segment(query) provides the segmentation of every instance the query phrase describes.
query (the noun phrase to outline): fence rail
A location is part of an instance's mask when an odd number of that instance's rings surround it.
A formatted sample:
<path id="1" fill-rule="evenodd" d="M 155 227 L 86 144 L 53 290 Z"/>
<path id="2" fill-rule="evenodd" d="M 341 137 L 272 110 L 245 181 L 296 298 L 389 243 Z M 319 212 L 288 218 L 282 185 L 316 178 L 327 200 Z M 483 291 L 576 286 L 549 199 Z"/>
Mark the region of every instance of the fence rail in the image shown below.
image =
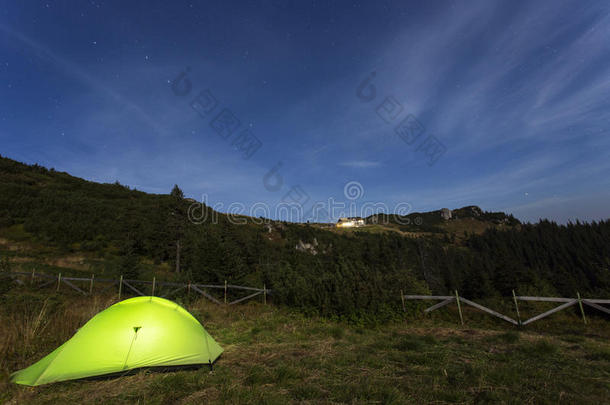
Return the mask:
<path id="1" fill-rule="evenodd" d="M 513 299 L 517 320 L 460 296 L 456 290 L 454 296 L 413 295 L 404 295 L 401 290 L 401 300 L 403 304 L 403 310 L 406 311 L 405 300 L 433 300 L 441 301 L 425 309 L 423 313 L 429 313 L 454 302 L 457 304 L 459 314 L 461 323 L 464 324 L 464 321 L 461 304 L 465 304 L 480 310 L 512 324 L 520 326 L 524 326 L 567 308 L 579 304 L 581 314 L 584 323 L 587 323 L 583 304 L 610 315 L 610 309 L 601 305 L 610 305 L 610 299 L 602 299 L 582 298 L 577 291 L 577 298 L 547 297 L 523 296 L 517 296 L 513 290 Z M 561 303 L 561 305 L 521 322 L 521 315 L 519 310 L 518 301 L 543 302 L 548 302 Z"/>
<path id="2" fill-rule="evenodd" d="M 124 292 L 123 287 L 127 288 L 130 292 L 140 296 L 148 295 L 143 291 L 150 287 L 151 295 L 155 295 L 155 289 L 166 287 L 174 287 L 159 297 L 169 297 L 183 290 L 188 294 L 194 291 L 215 304 L 222 305 L 234 305 L 262 295 L 265 305 L 267 300 L 267 295 L 272 294 L 272 290 L 267 289 L 265 285 L 261 288 L 228 284 L 226 280 L 224 284 L 183 283 L 163 281 L 157 282 L 155 278 L 148 280 L 125 279 L 121 275 L 119 279 L 97 278 L 93 275 L 89 278 L 79 277 L 65 277 L 59 272 L 58 276 L 33 272 L 12 272 L 8 274 L 21 284 L 27 284 L 18 277 L 29 277 L 31 285 L 37 278 L 45 281 L 36 287 L 42 288 L 56 283 L 56 291 L 59 291 L 62 284 L 85 296 L 93 294 L 94 284 L 106 283 L 110 284 L 100 291 L 105 292 L 111 288 L 118 287 L 118 296 L 119 300 Z M 405 300 L 435 300 L 439 302 L 425 309 L 423 313 L 428 313 L 455 302 L 457 306 L 461 324 L 465 324 L 462 309 L 462 304 L 470 306 L 514 325 L 524 326 L 553 314 L 562 310 L 578 304 L 584 324 L 587 323 L 584 307 L 587 306 L 603 313 L 610 314 L 610 309 L 601 305 L 610 305 L 610 299 L 582 298 L 577 291 L 575 298 L 523 296 L 517 296 L 513 290 L 513 298 L 517 320 L 461 296 L 455 290 L 455 295 L 406 295 L 400 292 L 403 308 L 406 312 Z M 518 301 L 560 303 L 561 305 L 522 321 Z M 248 295 L 228 302 L 228 290 L 253 291 Z M 224 296 L 222 301 L 209 293 L 206 289 L 224 289 Z M 76 283 L 88 283 L 88 288 L 76 285 Z"/>
<path id="3" fill-rule="evenodd" d="M 29 283 L 33 285 L 38 278 L 46 281 L 36 286 L 40 289 L 56 283 L 56 291 L 60 290 L 60 285 L 65 285 L 85 296 L 94 294 L 94 285 L 107 284 L 100 292 L 104 292 L 116 286 L 119 300 L 126 291 L 141 296 L 147 295 L 144 291 L 150 288 L 150 295 L 155 295 L 155 289 L 159 290 L 164 287 L 174 287 L 159 297 L 169 297 L 183 290 L 188 294 L 194 291 L 212 302 L 221 305 L 232 305 L 240 303 L 262 294 L 264 304 L 267 300 L 267 295 L 272 294 L 272 290 L 267 289 L 265 285 L 261 288 L 243 286 L 225 283 L 221 284 L 202 284 L 189 282 L 185 283 L 164 281 L 148 280 L 125 279 L 121 275 L 119 279 L 97 278 L 93 275 L 89 278 L 79 277 L 65 277 L 60 273 L 56 276 L 43 273 L 31 272 L 19 272 L 15 271 L 8 274 L 23 286 L 27 283 L 18 277 L 29 277 Z M 251 294 L 229 302 L 227 297 L 229 290 L 255 291 Z M 206 291 L 208 289 L 224 289 L 224 299 L 221 301 Z M 75 285 L 79 283 L 87 282 L 87 287 Z"/>

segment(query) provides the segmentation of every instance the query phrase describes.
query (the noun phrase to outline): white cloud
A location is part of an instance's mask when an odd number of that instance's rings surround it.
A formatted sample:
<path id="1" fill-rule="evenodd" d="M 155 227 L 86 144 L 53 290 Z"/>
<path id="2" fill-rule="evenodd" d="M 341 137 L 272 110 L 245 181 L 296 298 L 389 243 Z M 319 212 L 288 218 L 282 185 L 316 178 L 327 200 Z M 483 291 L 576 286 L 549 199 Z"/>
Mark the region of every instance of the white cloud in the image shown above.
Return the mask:
<path id="1" fill-rule="evenodd" d="M 351 161 L 341 162 L 340 165 L 342 166 L 354 168 L 371 168 L 380 166 L 380 162 L 374 161 L 361 160 L 357 160 L 355 161 Z"/>

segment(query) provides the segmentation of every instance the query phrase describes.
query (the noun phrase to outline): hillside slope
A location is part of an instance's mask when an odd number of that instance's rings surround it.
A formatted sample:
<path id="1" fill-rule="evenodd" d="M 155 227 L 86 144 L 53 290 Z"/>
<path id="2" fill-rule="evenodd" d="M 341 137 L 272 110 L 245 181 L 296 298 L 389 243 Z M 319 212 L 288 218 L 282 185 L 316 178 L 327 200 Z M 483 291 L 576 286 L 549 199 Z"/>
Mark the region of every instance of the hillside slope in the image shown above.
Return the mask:
<path id="1" fill-rule="evenodd" d="M 62 266 L 77 271 L 108 275 L 123 275 L 133 278 L 143 275 L 211 282 L 231 281 L 274 288 L 276 301 L 314 312 L 347 316 L 375 315 L 375 319 L 393 316 L 399 309 L 398 291 L 445 293 L 455 289 L 470 297 L 508 295 L 513 288 L 522 293 L 573 295 L 576 290 L 588 294 L 607 294 L 610 290 L 610 221 L 562 226 L 547 221 L 525 225 L 502 213 L 485 213 L 476 206 L 453 210 L 451 219 L 443 219 L 440 211 L 411 214 L 412 223 L 405 225 L 405 219 L 392 216 L 368 218 L 369 226 L 344 232 L 312 225 L 267 221 L 260 223 L 247 217 L 244 224 L 237 224 L 227 216 L 203 207 L 213 220 L 197 224 L 188 220 L 187 213 L 192 202 L 182 197 L 178 189 L 167 195 L 147 194 L 118 184 L 97 184 L 35 165 L 31 166 L 0 157 L 0 253 L 4 258 L 4 268 L 28 268 L 34 261 L 50 272 Z"/>

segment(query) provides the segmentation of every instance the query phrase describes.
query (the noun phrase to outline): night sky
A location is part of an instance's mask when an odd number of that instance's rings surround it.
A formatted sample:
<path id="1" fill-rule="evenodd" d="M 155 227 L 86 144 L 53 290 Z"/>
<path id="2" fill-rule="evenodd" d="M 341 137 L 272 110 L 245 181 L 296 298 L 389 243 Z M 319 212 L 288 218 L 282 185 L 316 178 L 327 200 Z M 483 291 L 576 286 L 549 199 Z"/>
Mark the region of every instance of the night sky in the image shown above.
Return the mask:
<path id="1" fill-rule="evenodd" d="M 589 220 L 610 217 L 610 3 L 606 1 L 427 1 L 313 2 L 279 1 L 155 2 L 0 1 L 0 154 L 20 161 L 39 164 L 94 181 L 120 183 L 146 192 L 168 193 L 176 182 L 189 197 L 204 201 L 220 210 L 280 217 L 275 210 L 280 202 L 299 202 L 307 213 L 315 201 L 341 203 L 358 210 L 366 203 L 403 213 L 478 204 L 483 210 L 505 211 L 529 222 L 547 217 L 562 222 L 572 219 Z M 335 220 L 339 213 L 321 212 L 319 220 Z"/>

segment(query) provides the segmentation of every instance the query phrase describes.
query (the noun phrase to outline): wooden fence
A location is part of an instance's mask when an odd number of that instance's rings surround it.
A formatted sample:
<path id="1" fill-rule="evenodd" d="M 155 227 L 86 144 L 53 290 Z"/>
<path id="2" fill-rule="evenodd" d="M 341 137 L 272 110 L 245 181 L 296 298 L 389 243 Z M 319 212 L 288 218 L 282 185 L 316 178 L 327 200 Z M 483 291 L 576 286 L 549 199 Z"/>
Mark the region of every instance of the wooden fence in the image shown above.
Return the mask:
<path id="1" fill-rule="evenodd" d="M 190 294 L 194 292 L 219 305 L 234 305 L 261 295 L 263 299 L 263 303 L 266 304 L 268 295 L 272 293 L 265 285 L 261 288 L 242 286 L 225 283 L 221 284 L 203 284 L 190 282 L 186 283 L 157 281 L 155 277 L 151 280 L 142 280 L 126 279 L 121 275 L 119 279 L 97 278 L 93 275 L 89 278 L 64 276 L 60 273 L 56 276 L 32 271 L 31 273 L 23 272 L 12 272 L 8 274 L 18 283 L 24 285 L 30 284 L 40 288 L 55 285 L 56 291 L 60 291 L 60 287 L 64 285 L 84 296 L 94 294 L 94 287 L 102 286 L 101 293 L 116 287 L 119 301 L 125 293 L 141 296 L 149 295 L 154 296 L 156 292 L 159 297 L 166 298 L 180 292 Z M 249 295 L 228 301 L 228 292 L 231 290 L 248 291 Z M 211 289 L 224 290 L 224 296 L 222 300 L 216 298 L 207 291 Z"/>
<path id="2" fill-rule="evenodd" d="M 583 321 L 586 325 L 587 322 L 584 309 L 585 305 L 610 315 L 610 309 L 603 306 L 610 304 L 610 299 L 594 299 L 582 298 L 577 291 L 575 298 L 537 297 L 527 296 L 517 296 L 513 290 L 513 298 L 517 320 L 460 296 L 456 290 L 455 295 L 447 296 L 417 295 L 404 295 L 401 290 L 401 297 L 403 308 L 406 312 L 405 300 L 434 300 L 441 301 L 423 310 L 426 314 L 451 303 L 456 302 L 461 324 L 464 325 L 464 319 L 462 311 L 462 304 L 466 304 L 512 324 L 520 326 L 524 326 L 567 308 L 572 306 L 578 304 L 580 309 Z M 552 309 L 523 321 L 521 319 L 518 302 L 521 301 L 554 302 L 562 304 Z"/>
<path id="3" fill-rule="evenodd" d="M 103 285 L 101 293 L 117 287 L 119 301 L 125 292 L 141 296 L 150 291 L 150 295 L 156 295 L 166 298 L 180 292 L 190 294 L 194 292 L 219 305 L 234 305 L 261 295 L 265 304 L 267 303 L 267 296 L 273 292 L 265 287 L 261 288 L 242 286 L 225 283 L 221 284 L 180 283 L 176 282 L 157 282 L 155 277 L 151 280 L 142 280 L 124 279 L 122 275 L 118 279 L 96 278 L 93 274 L 90 278 L 62 276 L 61 272 L 57 276 L 33 272 L 12 272 L 8 274 L 19 283 L 34 285 L 38 288 L 42 288 L 55 285 L 56 291 L 60 291 L 62 284 L 83 295 L 93 295 L 95 286 Z M 577 291 L 575 298 L 517 296 L 513 290 L 513 300 L 517 320 L 460 296 L 456 290 L 455 295 L 445 296 L 419 295 L 404 295 L 401 290 L 401 299 L 403 308 L 406 312 L 405 300 L 434 300 L 441 301 L 423 310 L 428 313 L 454 302 L 457 306 L 461 324 L 465 324 L 462 309 L 462 304 L 468 305 L 512 324 L 520 326 L 524 326 L 567 308 L 578 303 L 584 324 L 587 324 L 584 307 L 585 305 L 610 315 L 610 309 L 601 305 L 610 305 L 610 299 L 598 299 L 582 298 Z M 518 303 L 519 301 L 555 302 L 561 305 L 526 320 L 522 322 Z M 229 301 L 228 296 L 229 290 L 248 291 L 248 295 Z M 210 294 L 207 290 L 223 290 L 224 294 L 222 301 Z M 35 283 L 41 279 L 43 283 Z"/>

